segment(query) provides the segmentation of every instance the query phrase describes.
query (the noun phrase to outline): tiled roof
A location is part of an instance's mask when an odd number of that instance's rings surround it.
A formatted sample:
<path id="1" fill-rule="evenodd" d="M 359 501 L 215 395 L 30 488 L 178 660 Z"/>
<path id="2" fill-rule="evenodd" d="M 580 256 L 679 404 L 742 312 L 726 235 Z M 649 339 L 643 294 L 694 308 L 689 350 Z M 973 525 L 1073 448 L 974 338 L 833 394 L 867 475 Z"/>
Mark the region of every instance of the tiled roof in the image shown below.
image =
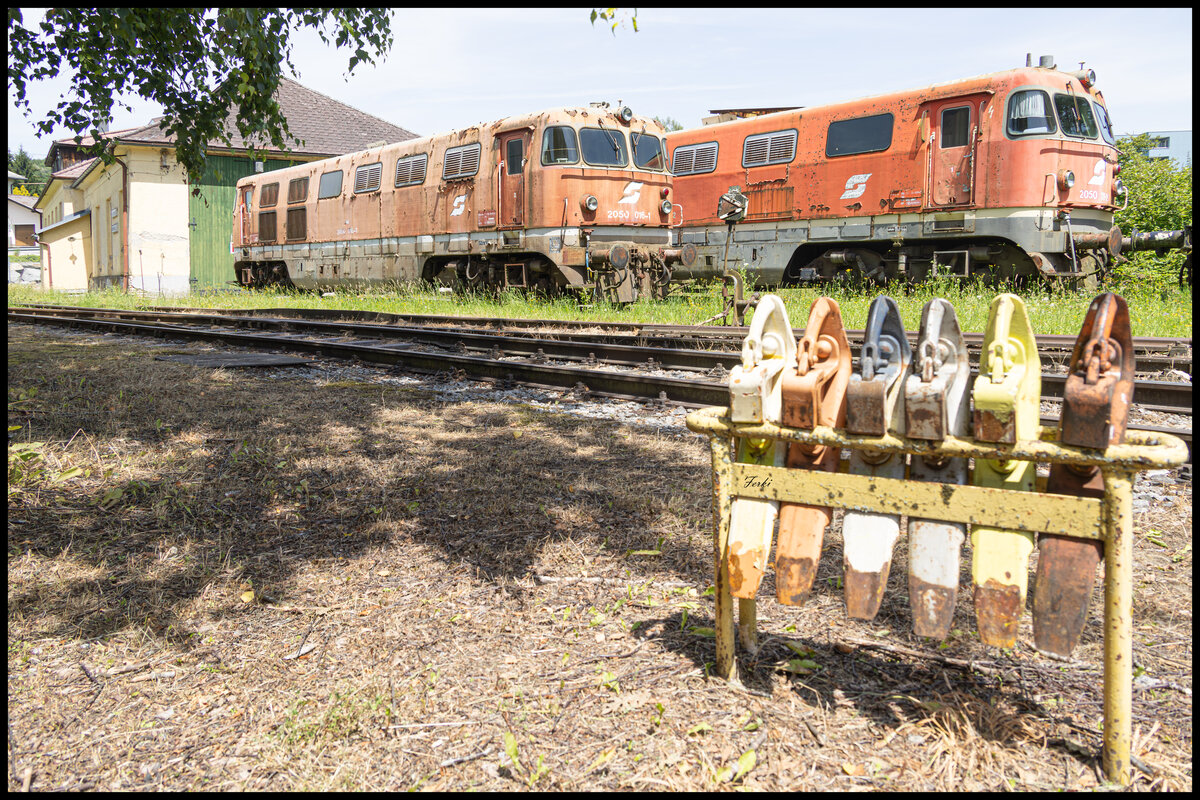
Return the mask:
<path id="1" fill-rule="evenodd" d="M 79 177 L 87 171 L 98 158 L 91 158 L 72 165 L 52 174 L 51 178 L 59 178 L 70 181 Z"/>
<path id="2" fill-rule="evenodd" d="M 379 142 L 392 143 L 417 138 L 415 133 L 348 106 L 287 78 L 281 78 L 277 94 L 283 115 L 287 120 L 292 136 L 302 141 L 303 145 L 295 145 L 293 152 L 306 155 L 339 155 L 364 149 L 367 145 Z M 171 144 L 175 137 L 161 128 L 161 117 L 145 126 L 105 135 L 123 142 L 157 144 Z M 226 121 L 226 128 L 230 133 L 230 146 L 218 139 L 210 141 L 210 148 L 248 149 L 251 145 L 238 133 L 234 121 L 237 117 L 232 111 Z M 263 150 L 279 152 L 273 145 L 260 146 Z"/>
<path id="3" fill-rule="evenodd" d="M 9 194 L 8 199 L 28 208 L 33 209 L 38 198 L 32 196 L 16 195 Z"/>

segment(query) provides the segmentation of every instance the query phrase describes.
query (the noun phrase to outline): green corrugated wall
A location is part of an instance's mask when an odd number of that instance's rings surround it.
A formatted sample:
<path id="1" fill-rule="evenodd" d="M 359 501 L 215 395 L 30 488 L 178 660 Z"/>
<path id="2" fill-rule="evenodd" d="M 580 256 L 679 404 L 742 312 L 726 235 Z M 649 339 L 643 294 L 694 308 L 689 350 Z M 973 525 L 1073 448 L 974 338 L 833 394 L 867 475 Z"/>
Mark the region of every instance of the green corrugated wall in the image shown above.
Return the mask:
<path id="1" fill-rule="evenodd" d="M 190 253 L 190 277 L 192 291 L 225 287 L 234 279 L 232 255 L 230 251 L 230 243 L 236 184 L 238 180 L 254 173 L 254 158 L 210 155 L 207 159 L 206 171 L 201 184 L 199 195 L 189 195 Z M 266 160 L 264 171 L 272 171 L 300 163 L 288 160 Z"/>

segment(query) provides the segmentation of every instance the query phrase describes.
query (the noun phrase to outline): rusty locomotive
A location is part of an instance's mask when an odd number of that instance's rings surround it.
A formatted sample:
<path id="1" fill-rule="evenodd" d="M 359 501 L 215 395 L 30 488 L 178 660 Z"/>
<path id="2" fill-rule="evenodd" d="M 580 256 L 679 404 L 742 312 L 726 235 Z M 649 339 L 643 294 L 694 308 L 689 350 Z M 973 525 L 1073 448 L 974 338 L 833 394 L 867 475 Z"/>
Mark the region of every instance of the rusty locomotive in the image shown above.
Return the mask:
<path id="1" fill-rule="evenodd" d="M 519 116 L 248 177 L 238 182 L 232 234 L 236 282 L 249 288 L 273 284 L 312 288 L 422 281 L 478 289 L 522 288 L 548 295 L 573 290 L 620 302 L 667 294 L 673 266 L 690 264 L 695 248 L 669 246 L 671 176 L 667 168 L 663 130 L 656 121 L 636 115 L 629 107 L 601 103 Z"/>
<path id="2" fill-rule="evenodd" d="M 1120 179 L 1111 121 L 1093 71 L 1063 72 L 1044 56 L 1039 65 L 1015 69 L 843 103 L 749 116 L 667 135 L 674 179 L 673 243 L 698 247 L 699 257 L 692 267 L 678 270 L 678 277 L 712 277 L 739 263 L 763 285 L 792 285 L 850 278 L 883 284 L 899 276 L 915 282 L 938 274 L 1095 285 L 1119 256 L 1123 240 L 1113 215 L 1129 199 Z M 736 229 L 718 209 L 718 198 L 729 192 L 741 205 Z"/>

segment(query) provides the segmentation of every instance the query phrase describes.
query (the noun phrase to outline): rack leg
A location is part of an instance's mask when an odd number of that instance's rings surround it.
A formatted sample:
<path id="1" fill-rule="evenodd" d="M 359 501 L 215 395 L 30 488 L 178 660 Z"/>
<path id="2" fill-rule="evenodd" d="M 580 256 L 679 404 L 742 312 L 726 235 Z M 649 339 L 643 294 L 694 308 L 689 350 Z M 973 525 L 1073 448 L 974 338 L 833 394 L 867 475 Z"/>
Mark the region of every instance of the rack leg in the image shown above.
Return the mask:
<path id="1" fill-rule="evenodd" d="M 1103 764 L 1108 780 L 1127 786 L 1131 779 L 1130 761 L 1132 728 L 1132 582 L 1133 578 L 1132 499 L 1133 473 L 1115 469 L 1104 469 L 1104 523 L 1106 527 L 1105 568 L 1105 639 Z"/>
<path id="2" fill-rule="evenodd" d="M 731 591 L 727 555 L 732 498 L 732 462 L 733 440 L 716 436 L 711 438 L 714 496 L 714 532 L 716 668 L 716 675 L 727 681 L 734 679 L 736 672 L 734 630 Z"/>
<path id="3" fill-rule="evenodd" d="M 739 599 L 738 641 L 743 650 L 751 654 L 757 653 L 756 622 L 756 598 Z"/>

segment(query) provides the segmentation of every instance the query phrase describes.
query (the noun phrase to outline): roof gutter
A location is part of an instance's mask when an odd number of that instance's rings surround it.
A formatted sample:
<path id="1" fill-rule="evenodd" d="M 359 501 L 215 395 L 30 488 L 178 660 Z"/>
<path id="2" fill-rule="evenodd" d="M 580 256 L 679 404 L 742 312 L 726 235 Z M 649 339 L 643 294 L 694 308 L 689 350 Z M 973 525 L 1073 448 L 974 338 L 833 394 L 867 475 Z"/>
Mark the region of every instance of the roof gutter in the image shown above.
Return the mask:
<path id="1" fill-rule="evenodd" d="M 114 158 L 122 169 L 122 219 L 121 223 L 122 239 L 122 273 L 123 291 L 128 294 L 130 273 L 129 268 L 128 226 L 129 217 L 128 168 L 125 162 L 115 156 L 115 142 L 113 144 Z"/>

